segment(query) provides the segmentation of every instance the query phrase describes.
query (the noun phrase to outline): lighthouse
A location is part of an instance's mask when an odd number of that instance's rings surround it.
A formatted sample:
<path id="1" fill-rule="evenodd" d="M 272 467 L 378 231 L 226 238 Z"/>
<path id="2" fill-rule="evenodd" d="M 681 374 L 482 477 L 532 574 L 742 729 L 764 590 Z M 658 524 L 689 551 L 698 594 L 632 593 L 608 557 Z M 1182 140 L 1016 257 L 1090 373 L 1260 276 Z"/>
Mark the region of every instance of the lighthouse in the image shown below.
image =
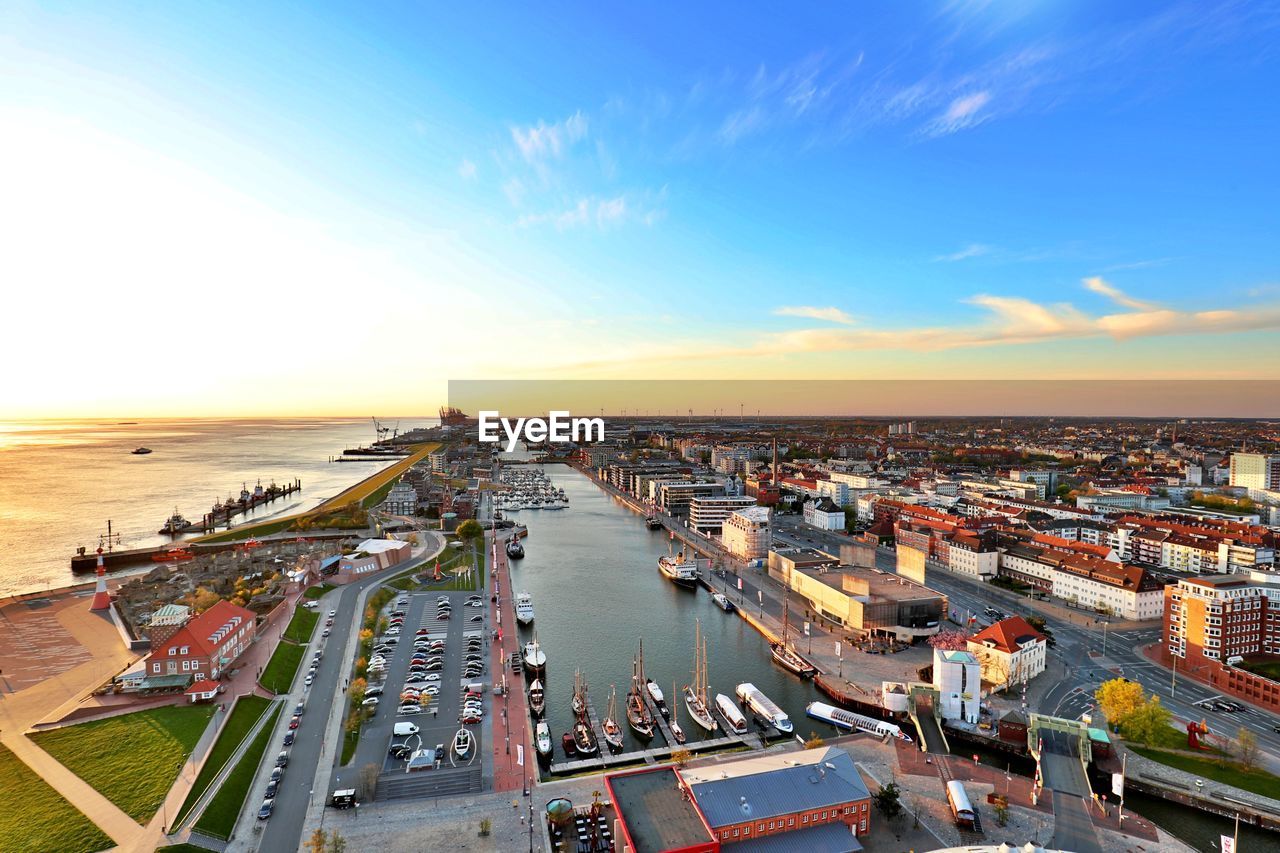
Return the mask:
<path id="1" fill-rule="evenodd" d="M 90 611 L 104 611 L 110 609 L 110 597 L 107 589 L 105 577 L 105 569 L 102 546 L 97 549 L 96 587 Z"/>

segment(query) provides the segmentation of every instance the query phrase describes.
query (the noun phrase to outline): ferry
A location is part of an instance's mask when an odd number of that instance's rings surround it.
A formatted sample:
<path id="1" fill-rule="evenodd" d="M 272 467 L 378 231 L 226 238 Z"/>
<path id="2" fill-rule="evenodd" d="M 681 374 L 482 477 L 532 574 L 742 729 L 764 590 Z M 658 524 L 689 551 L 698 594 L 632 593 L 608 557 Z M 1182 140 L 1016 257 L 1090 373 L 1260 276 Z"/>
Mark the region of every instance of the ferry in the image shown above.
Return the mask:
<path id="1" fill-rule="evenodd" d="M 692 562 L 685 563 L 684 551 L 680 552 L 674 556 L 663 556 L 658 559 L 658 567 L 663 576 L 681 588 L 697 589 L 699 577 L 696 564 Z"/>
<path id="2" fill-rule="evenodd" d="M 793 732 L 793 725 L 788 716 L 785 712 L 751 683 L 747 682 L 738 685 L 735 692 L 739 700 L 749 707 L 754 713 L 783 734 L 789 734 Z"/>
<path id="3" fill-rule="evenodd" d="M 525 555 L 523 546 L 518 538 L 513 537 L 508 542 L 505 549 L 505 553 L 509 559 L 522 559 Z"/>
<path id="4" fill-rule="evenodd" d="M 551 757 L 553 747 L 548 724 L 544 721 L 539 721 L 535 727 L 536 747 L 539 756 L 544 759 Z"/>
<path id="5" fill-rule="evenodd" d="M 454 738 L 452 746 L 453 750 L 459 758 L 464 759 L 468 756 L 472 748 L 472 734 L 464 727 L 459 729 Z"/>
<path id="6" fill-rule="evenodd" d="M 531 624 L 534 620 L 534 609 L 532 603 L 531 595 L 526 592 L 519 592 L 516 597 L 516 605 L 515 610 L 517 619 L 520 624 L 526 625 Z"/>
<path id="7" fill-rule="evenodd" d="M 736 610 L 736 606 L 722 593 L 716 592 L 711 596 L 714 603 L 724 611 L 728 613 L 732 613 Z"/>
<path id="8" fill-rule="evenodd" d="M 523 655 L 523 663 L 526 668 L 536 672 L 545 669 L 546 661 L 546 657 L 535 637 L 535 639 L 525 645 Z"/>
<path id="9" fill-rule="evenodd" d="M 537 717 L 541 717 L 545 709 L 545 693 L 543 683 L 536 678 L 529 687 L 528 698 L 529 706 L 532 713 Z"/>
<path id="10" fill-rule="evenodd" d="M 903 732 L 899 726 L 885 721 L 877 720 L 823 703 L 814 701 L 806 705 L 806 714 L 811 717 L 850 731 L 856 730 L 882 737 L 891 736 L 906 742 L 912 742 L 912 738 Z"/>
<path id="11" fill-rule="evenodd" d="M 160 535 L 175 535 L 188 529 L 193 525 L 183 517 L 175 506 L 174 512 L 159 531 Z"/>
<path id="12" fill-rule="evenodd" d="M 731 698 L 723 694 L 717 694 L 715 700 L 716 707 L 734 732 L 741 734 L 747 732 L 749 726 L 744 716 L 739 710 Z"/>

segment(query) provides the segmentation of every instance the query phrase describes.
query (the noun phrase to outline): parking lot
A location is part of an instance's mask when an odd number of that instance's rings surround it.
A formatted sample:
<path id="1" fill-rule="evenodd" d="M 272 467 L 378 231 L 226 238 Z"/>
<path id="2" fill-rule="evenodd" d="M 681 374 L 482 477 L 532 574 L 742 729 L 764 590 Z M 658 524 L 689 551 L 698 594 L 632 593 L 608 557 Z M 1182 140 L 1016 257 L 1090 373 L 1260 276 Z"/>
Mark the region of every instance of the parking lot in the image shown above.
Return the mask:
<path id="1" fill-rule="evenodd" d="M 387 606 L 386 613 L 390 620 L 402 619 L 398 633 L 390 632 L 375 639 L 375 650 L 384 644 L 385 672 L 376 712 L 363 728 L 355 759 L 346 771 L 353 775 L 372 763 L 381 769 L 374 798 L 381 799 L 410 796 L 435 796 L 481 790 L 481 729 L 477 716 L 468 717 L 473 744 L 466 758 L 459 758 L 451 748 L 460 724 L 465 683 L 485 685 L 480 704 L 482 715 L 487 715 L 491 705 L 486 659 L 488 602 L 480 600 L 481 607 L 467 605 L 474 593 L 447 591 L 430 591 L 402 595 Z M 441 760 L 408 773 L 406 752 L 421 749 L 433 750 L 441 745 Z M 427 691 L 438 689 L 430 698 L 424 693 L 420 711 L 400 713 L 409 700 L 402 700 L 402 689 L 413 679 L 411 686 Z M 414 735 L 395 736 L 396 723 L 410 723 L 419 729 Z M 409 747 L 393 756 L 392 749 L 400 744 Z M 448 611 L 448 618 L 440 618 L 442 609 Z M 468 672 L 468 656 L 475 662 Z M 371 676 L 370 687 L 379 682 Z"/>

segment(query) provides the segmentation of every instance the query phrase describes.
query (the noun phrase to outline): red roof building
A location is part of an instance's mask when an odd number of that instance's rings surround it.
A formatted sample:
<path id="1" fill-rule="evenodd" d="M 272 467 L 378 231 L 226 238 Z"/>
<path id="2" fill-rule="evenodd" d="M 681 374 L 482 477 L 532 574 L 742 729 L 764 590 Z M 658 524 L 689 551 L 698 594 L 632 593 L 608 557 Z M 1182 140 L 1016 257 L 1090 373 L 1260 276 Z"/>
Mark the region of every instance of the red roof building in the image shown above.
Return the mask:
<path id="1" fill-rule="evenodd" d="M 146 675 L 150 679 L 160 676 L 188 676 L 195 681 L 216 679 L 248 649 L 256 634 L 256 617 L 253 612 L 222 600 L 192 619 L 152 652 L 147 660 Z"/>

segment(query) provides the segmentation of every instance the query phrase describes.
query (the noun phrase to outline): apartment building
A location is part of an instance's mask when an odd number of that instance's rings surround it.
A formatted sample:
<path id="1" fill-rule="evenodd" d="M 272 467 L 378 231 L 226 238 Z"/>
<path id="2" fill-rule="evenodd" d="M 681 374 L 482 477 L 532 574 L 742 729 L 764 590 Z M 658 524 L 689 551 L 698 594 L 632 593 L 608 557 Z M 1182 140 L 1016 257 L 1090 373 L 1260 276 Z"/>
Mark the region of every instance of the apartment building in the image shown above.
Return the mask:
<path id="1" fill-rule="evenodd" d="M 1280 455 L 1271 455 L 1255 453 L 1233 453 L 1230 458 L 1229 485 L 1256 490 L 1280 490 Z"/>
<path id="2" fill-rule="evenodd" d="M 845 526 L 845 517 L 843 509 L 828 498 L 823 497 L 815 500 L 811 499 L 805 502 L 803 509 L 803 517 L 805 523 L 822 530 L 831 531 L 842 531 Z"/>
<path id="3" fill-rule="evenodd" d="M 731 512 L 722 524 L 722 544 L 731 554 L 742 559 L 757 559 L 767 557 L 770 549 L 771 537 L 770 510 L 766 507 L 753 506 Z"/>
<path id="4" fill-rule="evenodd" d="M 691 499 L 689 503 L 689 527 L 709 535 L 719 535 L 726 519 L 735 511 L 756 506 L 756 499 L 744 496 L 699 496 Z"/>

